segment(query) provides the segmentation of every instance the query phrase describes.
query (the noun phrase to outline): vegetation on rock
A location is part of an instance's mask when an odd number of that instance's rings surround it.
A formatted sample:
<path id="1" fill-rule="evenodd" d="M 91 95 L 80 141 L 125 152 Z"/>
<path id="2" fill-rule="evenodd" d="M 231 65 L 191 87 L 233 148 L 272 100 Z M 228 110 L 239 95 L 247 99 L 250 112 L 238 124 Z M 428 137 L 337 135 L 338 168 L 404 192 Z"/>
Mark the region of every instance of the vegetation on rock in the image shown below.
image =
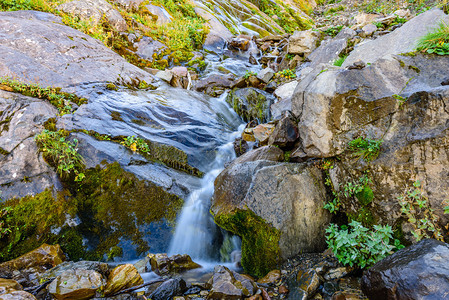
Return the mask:
<path id="1" fill-rule="evenodd" d="M 441 22 L 436 29 L 430 32 L 423 37 L 419 42 L 417 50 L 420 51 L 431 54 L 445 55 L 449 55 L 449 25 Z"/>
<path id="2" fill-rule="evenodd" d="M 353 152 L 354 157 L 358 159 L 363 159 L 368 162 L 369 162 L 377 158 L 380 152 L 380 148 L 383 141 L 381 140 L 377 140 L 367 139 L 363 137 L 359 137 L 351 141 L 350 141 L 348 145 L 348 149 Z"/>

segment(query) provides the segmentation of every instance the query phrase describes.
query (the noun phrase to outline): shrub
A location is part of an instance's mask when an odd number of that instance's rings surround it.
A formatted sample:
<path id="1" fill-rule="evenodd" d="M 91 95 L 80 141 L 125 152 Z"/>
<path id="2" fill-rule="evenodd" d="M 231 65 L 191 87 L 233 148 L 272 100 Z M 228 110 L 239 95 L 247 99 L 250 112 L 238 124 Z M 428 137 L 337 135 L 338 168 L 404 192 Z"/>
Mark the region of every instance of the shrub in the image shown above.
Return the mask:
<path id="1" fill-rule="evenodd" d="M 365 227 L 360 223 L 356 221 L 352 221 L 349 226 L 341 226 L 340 230 L 336 224 L 331 224 L 326 230 L 326 242 L 338 260 L 344 265 L 355 266 L 362 268 L 368 267 L 380 260 L 391 254 L 396 250 L 403 248 L 399 241 L 393 239 L 393 232 L 391 226 L 385 225 L 386 226 L 374 225 L 372 230 Z"/>
<path id="2" fill-rule="evenodd" d="M 433 213 L 434 211 L 430 206 L 428 199 L 425 195 L 421 187 L 420 181 L 415 181 L 413 184 L 413 188 L 409 188 L 398 198 L 402 214 L 406 217 L 408 222 L 413 226 L 412 234 L 417 242 L 424 238 L 434 238 L 444 242 L 440 227 L 437 225 L 438 221 L 438 217 Z"/>
<path id="3" fill-rule="evenodd" d="M 418 51 L 425 52 L 430 54 L 434 53 L 440 55 L 449 55 L 449 27 L 446 23 L 441 22 L 435 30 L 428 33 L 420 39 L 417 49 Z"/>
<path id="4" fill-rule="evenodd" d="M 84 162 L 82 156 L 77 151 L 77 145 L 78 141 L 74 138 L 73 142 L 66 140 L 66 133 L 62 130 L 56 131 L 50 131 L 45 129 L 42 133 L 36 136 L 35 139 L 40 150 L 43 154 L 44 159 L 52 166 L 55 167 L 59 175 L 63 178 L 67 179 L 74 175 L 74 181 L 81 181 L 85 177 L 83 172 L 84 166 Z"/>
<path id="5" fill-rule="evenodd" d="M 349 150 L 353 152 L 357 159 L 361 158 L 368 162 L 372 161 L 377 158 L 380 152 L 380 148 L 383 141 L 381 140 L 377 140 L 365 139 L 364 137 L 360 137 L 356 139 L 349 142 L 348 146 Z"/>
<path id="6" fill-rule="evenodd" d="M 258 74 L 252 71 L 247 70 L 244 75 L 243 78 L 246 79 L 247 79 L 252 76 L 256 76 Z"/>

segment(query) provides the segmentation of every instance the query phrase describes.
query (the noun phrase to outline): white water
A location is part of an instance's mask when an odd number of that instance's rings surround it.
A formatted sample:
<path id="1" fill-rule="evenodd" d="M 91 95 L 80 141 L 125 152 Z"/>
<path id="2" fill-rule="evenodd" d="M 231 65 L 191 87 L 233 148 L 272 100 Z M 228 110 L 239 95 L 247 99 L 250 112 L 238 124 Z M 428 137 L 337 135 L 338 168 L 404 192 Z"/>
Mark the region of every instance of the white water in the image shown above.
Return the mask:
<path id="1" fill-rule="evenodd" d="M 213 257 L 217 257 L 218 249 L 214 248 L 214 239 L 216 235 L 216 226 L 209 211 L 211 197 L 213 196 L 215 179 L 224 168 L 224 164 L 236 158 L 233 146 L 233 141 L 240 136 L 245 124 L 241 124 L 236 132 L 229 133 L 227 138 L 228 142 L 217 149 L 216 157 L 209 170 L 201 180 L 201 187 L 190 194 L 186 200 L 177 223 L 176 229 L 168 252 L 169 255 L 180 254 L 189 254 L 194 261 L 209 262 L 213 261 Z M 226 95 L 222 95 L 220 99 L 224 102 Z M 235 113 L 228 105 L 229 112 Z"/>

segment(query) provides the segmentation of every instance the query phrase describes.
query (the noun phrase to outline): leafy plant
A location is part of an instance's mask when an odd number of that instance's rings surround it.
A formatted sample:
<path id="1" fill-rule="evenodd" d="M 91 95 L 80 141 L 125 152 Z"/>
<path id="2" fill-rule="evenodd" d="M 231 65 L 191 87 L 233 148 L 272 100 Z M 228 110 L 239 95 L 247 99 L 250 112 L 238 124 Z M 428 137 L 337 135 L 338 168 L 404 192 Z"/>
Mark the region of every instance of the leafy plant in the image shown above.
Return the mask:
<path id="1" fill-rule="evenodd" d="M 251 76 L 255 76 L 258 74 L 252 71 L 247 70 L 244 75 L 243 78 L 246 79 L 250 78 Z"/>
<path id="2" fill-rule="evenodd" d="M 391 254 L 396 250 L 403 248 L 399 241 L 393 239 L 393 232 L 391 226 L 387 225 L 383 226 L 378 225 L 374 225 L 372 230 L 365 227 L 360 223 L 354 220 L 347 226 L 341 226 L 340 230 L 336 224 L 331 224 L 326 230 L 326 242 L 338 260 L 344 265 L 355 266 L 362 268 L 368 267 L 380 260 Z"/>
<path id="3" fill-rule="evenodd" d="M 449 55 L 449 26 L 443 22 L 441 22 L 436 29 L 428 33 L 420 39 L 417 49 L 419 51 L 431 54 L 445 55 Z"/>
<path id="4" fill-rule="evenodd" d="M 58 174 L 62 177 L 69 177 L 74 175 L 74 181 L 82 181 L 85 176 L 83 172 L 84 168 L 84 162 L 82 156 L 77 151 L 77 145 L 78 141 L 74 138 L 73 142 L 66 140 L 66 133 L 62 130 L 56 131 L 50 131 L 45 129 L 42 133 L 36 136 L 35 139 L 40 150 L 43 154 L 43 156 L 48 163 L 57 169 Z"/>
<path id="5" fill-rule="evenodd" d="M 380 152 L 380 148 L 383 140 L 376 140 L 366 139 L 363 137 L 358 137 L 357 139 L 350 141 L 348 145 L 348 149 L 353 152 L 357 159 L 361 158 L 368 162 L 372 161 L 377 158 Z"/>
<path id="6" fill-rule="evenodd" d="M 132 136 L 127 136 L 129 137 L 125 137 L 121 144 L 125 146 L 135 152 L 138 151 L 143 153 L 147 153 L 150 152 L 150 148 L 147 142 L 143 139 L 138 137 Z"/>
<path id="7" fill-rule="evenodd" d="M 335 60 L 333 64 L 335 65 L 333 66 L 337 66 L 341 67 L 347 57 L 348 56 L 342 56 Z"/>
<path id="8" fill-rule="evenodd" d="M 285 69 L 276 73 L 275 76 L 279 78 L 284 78 L 290 80 L 288 79 L 292 79 L 296 78 L 296 75 L 294 71 L 295 70 Z"/>
<path id="9" fill-rule="evenodd" d="M 11 228 L 6 224 L 5 220 L 11 209 L 11 207 L 7 206 L 9 207 L 5 207 L 0 210 L 0 240 L 2 239 L 10 233 L 11 233 Z M 1 198 L 0 201 L 1 203 Z"/>
<path id="10" fill-rule="evenodd" d="M 333 26 L 323 31 L 326 35 L 333 37 L 334 37 L 340 32 L 343 27 L 343 25 L 339 25 L 337 26 Z"/>
<path id="11" fill-rule="evenodd" d="M 413 188 L 407 190 L 398 198 L 402 214 L 406 217 L 408 222 L 413 226 L 412 234 L 417 242 L 424 238 L 434 238 L 443 241 L 443 238 L 440 227 L 437 225 L 438 221 L 438 217 L 434 214 L 434 210 L 431 208 L 427 198 L 422 190 L 420 181 L 415 181 L 413 184 Z"/>

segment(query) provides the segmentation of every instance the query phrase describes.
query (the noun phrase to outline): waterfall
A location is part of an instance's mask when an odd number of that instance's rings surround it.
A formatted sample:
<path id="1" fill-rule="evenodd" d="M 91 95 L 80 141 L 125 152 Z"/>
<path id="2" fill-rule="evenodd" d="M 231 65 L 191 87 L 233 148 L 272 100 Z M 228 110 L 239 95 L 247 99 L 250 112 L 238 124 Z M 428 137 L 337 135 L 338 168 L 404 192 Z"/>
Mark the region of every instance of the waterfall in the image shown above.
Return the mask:
<path id="1" fill-rule="evenodd" d="M 218 258 L 219 250 L 216 246 L 214 247 L 217 232 L 217 228 L 209 211 L 211 198 L 214 192 L 214 183 L 215 179 L 224 168 L 225 164 L 235 158 L 235 154 L 233 145 L 233 141 L 240 136 L 245 124 L 241 124 L 235 132 L 228 134 L 228 142 L 217 149 L 215 159 L 202 179 L 200 188 L 192 192 L 187 199 L 182 210 L 168 251 L 169 255 L 178 254 L 189 254 L 193 260 L 202 261 L 211 261 Z M 220 100 L 224 102 L 226 95 L 221 95 Z M 227 108 L 235 114 L 230 107 L 226 105 Z"/>

